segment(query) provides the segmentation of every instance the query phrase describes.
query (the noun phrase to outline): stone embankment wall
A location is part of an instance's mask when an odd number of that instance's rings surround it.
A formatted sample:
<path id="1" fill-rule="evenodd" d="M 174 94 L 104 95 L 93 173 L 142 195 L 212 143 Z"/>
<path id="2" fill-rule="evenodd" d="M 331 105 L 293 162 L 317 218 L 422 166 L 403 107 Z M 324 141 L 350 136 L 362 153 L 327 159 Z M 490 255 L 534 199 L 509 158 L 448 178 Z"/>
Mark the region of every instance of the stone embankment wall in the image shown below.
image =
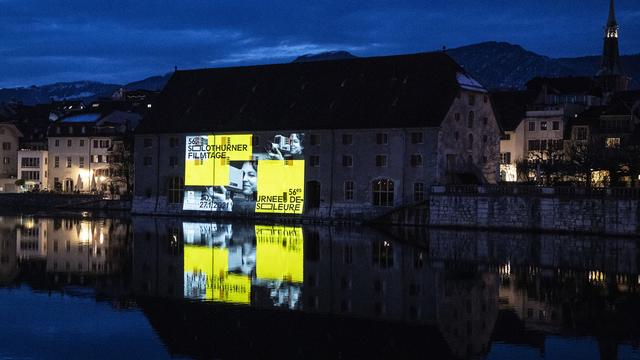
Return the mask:
<path id="1" fill-rule="evenodd" d="M 437 186 L 432 188 L 428 204 L 427 223 L 432 226 L 448 226 L 457 227 L 554 231 L 563 231 L 620 235 L 640 235 L 640 189 L 610 189 L 598 191 L 587 191 L 583 189 L 526 187 L 516 188 L 476 186 L 456 187 Z"/>

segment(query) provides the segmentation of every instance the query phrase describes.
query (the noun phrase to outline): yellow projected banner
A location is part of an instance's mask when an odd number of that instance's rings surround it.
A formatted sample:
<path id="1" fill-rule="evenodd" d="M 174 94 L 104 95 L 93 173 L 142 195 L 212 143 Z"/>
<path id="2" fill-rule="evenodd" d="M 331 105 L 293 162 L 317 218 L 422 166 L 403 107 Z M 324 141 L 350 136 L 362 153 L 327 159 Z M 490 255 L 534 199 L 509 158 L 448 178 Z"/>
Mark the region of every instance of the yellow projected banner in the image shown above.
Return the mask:
<path id="1" fill-rule="evenodd" d="M 256 276 L 260 279 L 274 280 L 298 283 L 303 283 L 304 253 L 304 241 L 301 227 L 269 226 L 263 226 L 255 225 L 256 239 Z"/>
<path id="2" fill-rule="evenodd" d="M 200 297 L 204 292 L 204 299 L 208 300 L 247 304 L 250 303 L 250 298 L 251 282 L 248 276 L 228 273 L 228 249 L 224 248 L 211 247 L 188 245 L 184 245 L 184 263 L 185 287 L 188 296 Z"/>
<path id="3" fill-rule="evenodd" d="M 239 135 L 224 135 L 188 136 L 185 157 L 185 186 L 229 186 L 229 161 L 247 161 L 252 160 L 252 135 L 248 134 L 243 134 Z"/>
<path id="4" fill-rule="evenodd" d="M 259 213 L 279 213 L 302 214 L 304 201 L 304 160 L 260 160 L 258 163 L 257 180 L 258 194 L 255 211 Z"/>

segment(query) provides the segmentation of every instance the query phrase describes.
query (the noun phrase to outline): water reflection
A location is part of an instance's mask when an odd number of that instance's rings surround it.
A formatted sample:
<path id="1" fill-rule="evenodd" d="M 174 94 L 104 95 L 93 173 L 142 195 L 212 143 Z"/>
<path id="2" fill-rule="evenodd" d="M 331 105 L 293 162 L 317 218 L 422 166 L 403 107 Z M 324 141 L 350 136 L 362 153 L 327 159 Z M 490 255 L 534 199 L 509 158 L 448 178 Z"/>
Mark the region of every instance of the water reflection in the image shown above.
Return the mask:
<path id="1" fill-rule="evenodd" d="M 423 358 L 426 352 L 435 358 L 514 358 L 522 348 L 542 356 L 559 344 L 570 347 L 572 339 L 578 339 L 597 349 L 599 358 L 612 359 L 638 355 L 640 309 L 637 239 L 566 235 L 469 232 L 432 229 L 385 229 L 194 221 L 167 218 L 135 217 L 131 220 L 78 218 L 39 218 L 22 216 L 0 218 L 0 285 L 11 286 L 25 282 L 38 289 L 56 290 L 66 294 L 109 299 L 115 308 L 140 308 L 171 354 L 191 357 L 254 358 L 256 350 L 265 355 L 283 354 L 282 339 L 286 339 L 285 355 L 308 358 Z"/>

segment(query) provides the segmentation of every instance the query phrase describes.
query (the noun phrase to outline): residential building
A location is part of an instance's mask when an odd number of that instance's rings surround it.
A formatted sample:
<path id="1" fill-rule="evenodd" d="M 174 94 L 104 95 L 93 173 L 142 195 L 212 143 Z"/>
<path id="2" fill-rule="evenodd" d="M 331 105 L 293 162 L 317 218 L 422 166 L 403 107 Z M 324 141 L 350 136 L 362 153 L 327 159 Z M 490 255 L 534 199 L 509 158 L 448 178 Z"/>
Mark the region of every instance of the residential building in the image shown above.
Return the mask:
<path id="1" fill-rule="evenodd" d="M 8 123 L 0 123 L 0 142 L 2 147 L 0 149 L 0 192 L 15 192 L 17 187 L 15 186 L 17 166 L 19 142 L 22 134 L 14 124 Z"/>
<path id="2" fill-rule="evenodd" d="M 253 151 L 248 156 L 255 161 L 278 158 L 303 160 L 302 185 L 291 190 L 304 192 L 304 214 L 312 216 L 376 216 L 397 207 L 415 204 L 425 200 L 430 185 L 467 182 L 497 182 L 500 132 L 487 91 L 444 52 L 233 68 L 176 71 L 164 89 L 152 111 L 136 131 L 134 156 L 135 172 L 134 213 L 183 213 L 187 196 L 206 197 L 205 190 L 192 189 L 185 178 L 185 171 L 195 160 L 185 160 L 189 140 L 200 146 L 217 134 L 223 140 L 235 136 L 249 138 Z M 238 189 L 229 189 L 224 206 L 233 203 L 233 210 L 252 213 L 258 205 Z M 274 152 L 283 146 L 287 149 L 285 156 Z M 265 173 L 253 168 L 254 177 Z M 283 180 L 268 179 L 262 181 L 277 183 Z M 261 193 L 258 177 L 258 198 Z"/>
<path id="3" fill-rule="evenodd" d="M 124 138 L 132 131 L 140 120 L 140 114 L 120 111 L 114 111 L 108 114 L 98 113 L 87 113 L 73 114 L 59 119 L 51 124 L 48 131 L 49 166 L 48 187 L 53 190 L 65 192 L 106 192 L 123 193 L 127 191 L 129 185 L 118 180 L 122 176 L 118 172 L 123 167 L 119 163 L 122 158 L 114 144 L 123 142 Z"/>
<path id="4" fill-rule="evenodd" d="M 32 190 L 48 190 L 48 151 L 44 150 L 18 150 L 17 168 L 17 178 L 25 181 L 21 189 L 27 191 Z"/>

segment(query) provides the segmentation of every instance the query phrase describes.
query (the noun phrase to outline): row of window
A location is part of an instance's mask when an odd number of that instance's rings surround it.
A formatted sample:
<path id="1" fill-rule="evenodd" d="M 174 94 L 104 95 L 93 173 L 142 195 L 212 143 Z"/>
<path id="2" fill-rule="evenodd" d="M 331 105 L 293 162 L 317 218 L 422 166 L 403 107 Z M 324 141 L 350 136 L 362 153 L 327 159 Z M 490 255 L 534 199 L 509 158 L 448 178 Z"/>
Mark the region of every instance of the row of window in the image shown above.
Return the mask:
<path id="1" fill-rule="evenodd" d="M 11 150 L 11 143 L 9 142 L 3 142 L 2 145 L 2 149 L 5 150 Z"/>
<path id="2" fill-rule="evenodd" d="M 421 132 L 412 132 L 410 135 L 411 144 L 422 144 L 424 141 L 424 134 Z M 388 133 L 375 133 L 375 142 L 379 145 L 388 145 Z M 313 146 L 320 145 L 320 136 L 317 134 L 309 134 L 309 145 Z M 342 134 L 342 145 L 353 145 L 353 134 Z M 179 138 L 171 137 L 169 140 L 169 146 L 173 148 L 180 146 Z M 146 148 L 151 148 L 153 144 L 153 139 L 149 138 L 143 138 L 143 146 Z M 252 145 L 257 146 L 260 142 L 260 137 L 256 135 L 252 135 Z M 485 125 L 486 123 L 486 117 L 485 119 Z"/>
<path id="3" fill-rule="evenodd" d="M 40 158 L 26 158 L 26 157 L 21 159 L 21 167 L 26 168 L 36 168 L 40 167 Z M 47 165 L 47 158 L 44 158 L 44 164 Z"/>
<path id="4" fill-rule="evenodd" d="M 540 131 L 544 131 L 548 130 L 548 122 L 546 121 L 540 121 Z M 536 122 L 532 121 L 531 120 L 528 124 L 528 130 L 531 131 L 536 131 Z M 552 121 L 552 130 L 559 130 L 560 128 L 560 122 L 558 121 Z"/>
<path id="5" fill-rule="evenodd" d="M 474 106 L 476 103 L 476 94 L 472 93 L 468 93 L 468 105 L 470 106 Z M 488 95 L 483 95 L 483 101 L 484 103 L 488 103 L 489 99 Z M 461 97 L 461 92 L 458 92 L 457 97 L 459 100 Z"/>
<path id="6" fill-rule="evenodd" d="M 394 182 L 389 179 L 380 179 L 372 182 L 372 203 L 376 206 L 394 206 Z M 169 179 L 167 197 L 169 203 L 178 204 L 183 202 L 184 198 L 184 179 L 181 177 L 174 177 Z M 425 183 L 419 182 L 415 182 L 413 188 L 413 201 L 418 202 L 425 200 L 426 188 Z M 354 200 L 355 194 L 355 182 L 351 180 L 344 181 L 343 193 L 345 201 L 349 201 Z"/>
<path id="7" fill-rule="evenodd" d="M 40 172 L 38 171 L 22 171 L 21 174 L 21 179 L 26 180 L 30 180 L 39 181 L 40 179 Z M 44 176 L 47 177 L 48 175 L 46 170 Z"/>
<path id="8" fill-rule="evenodd" d="M 68 134 L 73 134 L 74 132 L 74 127 L 70 126 L 68 128 L 67 126 L 68 132 Z M 83 125 L 80 129 L 80 133 L 83 134 L 87 133 L 86 132 L 86 127 L 84 126 Z M 61 134 L 62 132 L 62 130 L 60 126 L 57 126 L 56 129 L 56 134 Z"/>
<path id="9" fill-rule="evenodd" d="M 550 139 L 548 140 L 528 140 L 528 151 L 541 151 L 550 150 L 548 151 L 557 150 L 563 150 L 563 139 Z"/>
<path id="10" fill-rule="evenodd" d="M 111 144 L 110 140 L 93 140 L 93 148 L 109 148 Z M 67 139 L 66 143 L 67 147 L 72 147 L 73 145 L 73 139 Z M 84 147 L 85 145 L 85 140 L 83 139 L 79 139 L 79 147 Z M 54 142 L 54 146 L 59 148 L 60 144 L 60 139 L 55 139 Z"/>
<path id="11" fill-rule="evenodd" d="M 467 120 L 467 126 L 468 128 L 472 128 L 474 127 L 475 119 L 475 114 L 472 110 L 468 113 Z M 459 121 L 461 117 L 459 113 L 454 113 L 454 120 Z M 488 125 L 488 117 L 483 117 L 483 124 L 484 126 Z"/>
<path id="12" fill-rule="evenodd" d="M 114 156 L 110 155 L 91 155 L 91 163 L 110 163 L 114 162 Z M 78 164 L 77 162 L 79 168 L 85 168 L 85 156 L 79 156 L 78 159 Z M 73 157 L 69 156 L 66 159 L 66 167 L 71 169 L 73 161 Z M 55 155 L 54 160 L 54 167 L 59 169 L 60 165 L 60 157 Z"/>

